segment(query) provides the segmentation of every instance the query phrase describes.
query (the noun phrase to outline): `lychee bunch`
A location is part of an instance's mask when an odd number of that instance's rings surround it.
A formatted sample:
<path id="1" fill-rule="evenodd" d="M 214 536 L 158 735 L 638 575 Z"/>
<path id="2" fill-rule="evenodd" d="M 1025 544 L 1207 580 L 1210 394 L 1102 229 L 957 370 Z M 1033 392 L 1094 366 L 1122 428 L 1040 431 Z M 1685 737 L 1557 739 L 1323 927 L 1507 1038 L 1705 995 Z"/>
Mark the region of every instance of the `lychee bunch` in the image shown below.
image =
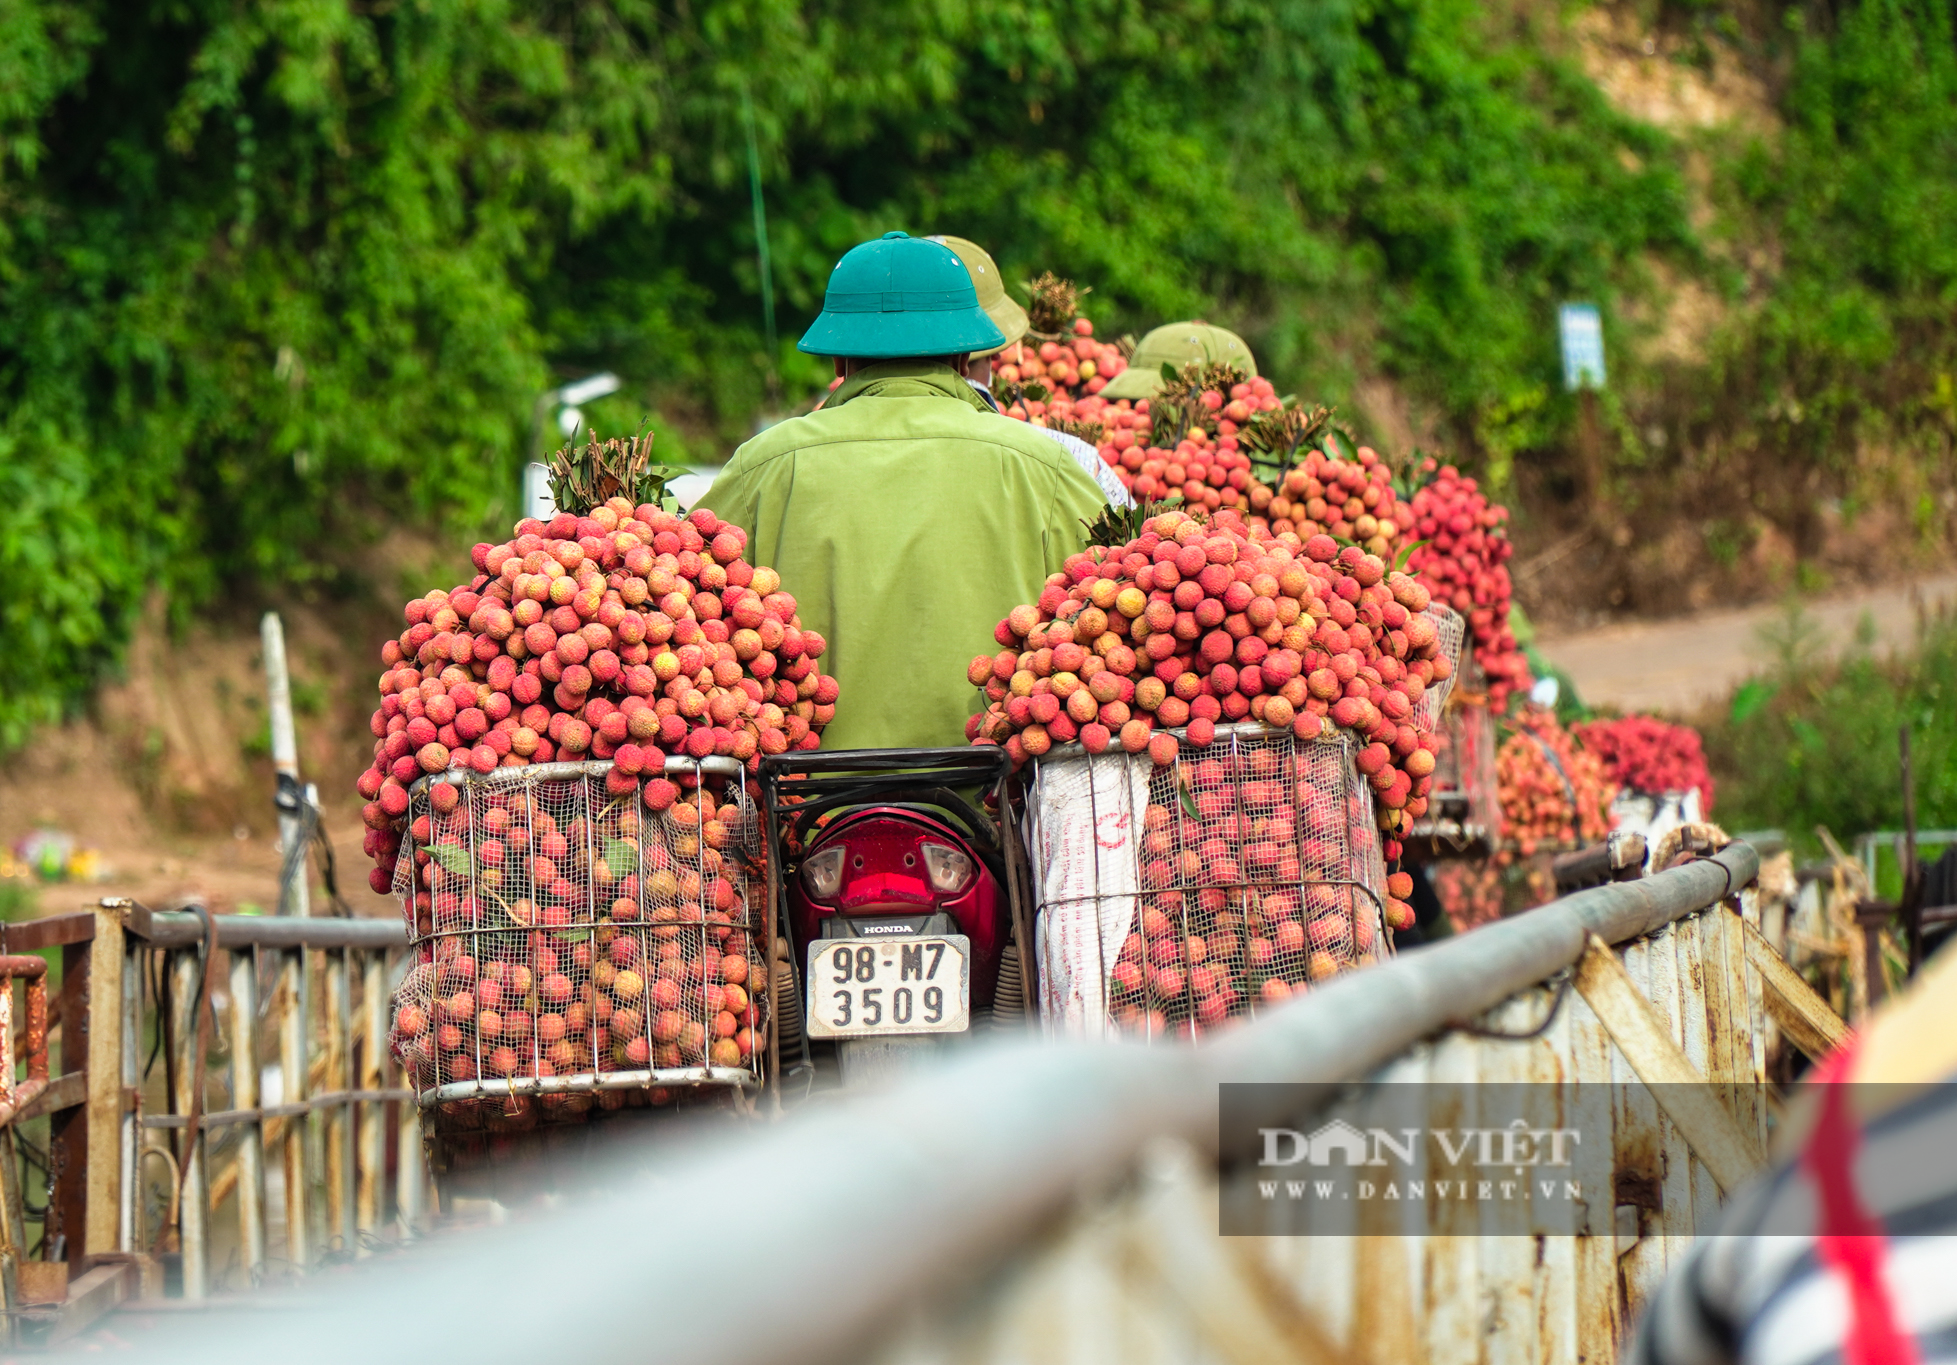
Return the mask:
<path id="1" fill-rule="evenodd" d="M 1141 502 L 1180 496 L 1189 510 L 1249 509 L 1256 482 L 1250 456 L 1239 446 L 1238 431 L 1255 413 L 1281 406 L 1269 381 L 1259 378 L 1235 382 L 1226 389 L 1202 389 L 1197 399 L 1207 418 L 1190 424 L 1169 446 L 1151 444 L 1157 438 L 1172 439 L 1155 430 L 1151 404 L 1157 400 L 1143 400 L 1132 409 L 1121 399 L 1104 418 L 1109 428 L 1100 446 L 1102 456 Z"/>
<path id="2" fill-rule="evenodd" d="M 1092 547 L 1069 558 L 1035 603 L 1017 607 L 995 629 L 998 653 L 974 657 L 967 676 L 985 695 L 985 708 L 967 724 L 969 739 L 1005 745 L 1016 766 L 1076 740 L 1091 754 L 1117 746 L 1166 766 L 1178 757 L 1177 729 L 1198 749 L 1211 743 L 1218 723 L 1250 721 L 1309 740 L 1330 725 L 1345 728 L 1360 741 L 1357 763 L 1377 795 L 1382 825 L 1394 834 L 1424 813 L 1439 739 L 1416 722 L 1415 705 L 1429 686 L 1452 675 L 1423 585 L 1356 547 L 1341 548 L 1328 536 L 1264 535 L 1229 510 L 1204 519 L 1174 510 L 1147 519 L 1140 534 L 1122 545 Z M 1389 859 L 1398 858 L 1397 838 L 1388 838 Z"/>
<path id="3" fill-rule="evenodd" d="M 591 759 L 613 762 L 607 781 L 614 794 L 628 794 L 661 769 L 667 755 L 728 756 L 754 766 L 760 754 L 815 747 L 837 701 L 837 682 L 816 667 L 826 641 L 803 628 L 776 571 L 745 562 L 746 533 L 703 508 L 684 516 L 615 496 L 585 514 L 523 520 L 510 541 L 474 547 L 475 579 L 448 591 L 436 589 L 406 605 L 404 631 L 382 647 L 381 704 L 372 715 L 374 763 L 359 779 L 375 890 L 391 889 L 411 783 L 428 774 Z"/>
<path id="4" fill-rule="evenodd" d="M 1272 533 L 1293 532 L 1305 538 L 1321 534 L 1359 544 L 1366 552 L 1389 560 L 1401 542 L 1407 526 L 1408 511 L 1400 505 L 1392 485 L 1390 468 L 1370 447 L 1359 447 L 1351 458 L 1323 450 L 1312 450 L 1270 488 L 1252 489 L 1251 510 L 1268 521 Z"/>
<path id="5" fill-rule="evenodd" d="M 1095 397 L 1108 382 L 1127 368 L 1127 359 L 1119 345 L 1095 340 L 1091 320 L 1075 317 L 1066 328 L 1069 335 L 1046 339 L 1029 336 L 1008 346 L 994 358 L 995 372 L 1004 390 L 1018 395 L 1005 409 L 1011 417 L 1044 425 L 1052 422 L 1097 420 L 1104 401 Z M 1047 391 L 1044 399 L 1030 399 L 1017 391 L 1034 384 Z"/>
<path id="6" fill-rule="evenodd" d="M 1610 831 L 1608 810 L 1617 790 L 1599 757 L 1582 746 L 1546 707 L 1525 706 L 1512 721 L 1513 731 L 1497 751 L 1496 772 L 1505 838 L 1512 852 L 1526 857 L 1541 851 L 1579 847 L 1603 839 Z"/>
<path id="7" fill-rule="evenodd" d="M 1674 724 L 1649 716 L 1630 716 L 1576 724 L 1573 728 L 1583 744 L 1598 756 L 1617 784 L 1650 795 L 1698 790 L 1702 815 L 1711 813 L 1714 786 L 1698 732 L 1688 726 Z"/>
<path id="8" fill-rule="evenodd" d="M 1431 872 L 1436 894 L 1457 933 L 1502 919 L 1504 896 L 1501 871 L 1492 862 L 1451 859 L 1435 864 Z"/>
<path id="9" fill-rule="evenodd" d="M 1490 705 L 1502 714 L 1512 693 L 1528 691 L 1535 681 L 1510 625 L 1512 584 L 1507 564 L 1514 550 L 1507 534 L 1508 508 L 1491 502 L 1475 480 L 1430 458 L 1423 463 L 1422 472 L 1434 476 L 1412 496 L 1407 531 L 1414 539 L 1428 541 L 1410 555 L 1407 568 L 1421 575 L 1438 599 L 1449 604 L 1466 619 L 1475 658 L 1487 679 Z"/>

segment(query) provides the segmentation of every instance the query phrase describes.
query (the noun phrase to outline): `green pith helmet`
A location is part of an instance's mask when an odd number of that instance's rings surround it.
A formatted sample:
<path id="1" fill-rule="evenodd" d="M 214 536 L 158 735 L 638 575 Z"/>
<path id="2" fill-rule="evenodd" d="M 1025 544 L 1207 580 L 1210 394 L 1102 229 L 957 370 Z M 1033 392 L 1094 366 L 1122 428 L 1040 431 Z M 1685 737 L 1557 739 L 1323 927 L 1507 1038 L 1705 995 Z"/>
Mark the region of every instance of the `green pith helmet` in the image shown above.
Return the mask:
<path id="1" fill-rule="evenodd" d="M 974 357 L 992 354 L 1022 337 L 1028 329 L 1029 321 L 1026 311 L 1007 294 L 996 261 L 978 245 L 964 238 L 940 234 L 927 239 L 949 247 L 965 266 L 973 281 L 980 307 L 1000 329 L 1005 339 L 998 346 L 986 351 L 973 351 Z"/>
<path id="2" fill-rule="evenodd" d="M 798 342 L 798 350 L 819 356 L 877 359 L 958 355 L 998 348 L 1006 342 L 999 328 L 980 308 L 972 277 L 952 250 L 941 244 L 894 231 L 850 250 L 835 267 L 828 282 L 823 311 Z"/>
<path id="3" fill-rule="evenodd" d="M 1149 332 L 1138 346 L 1127 367 L 1100 391 L 1100 398 L 1137 400 L 1152 397 L 1162 386 L 1161 366 L 1166 362 L 1178 371 L 1190 363 L 1228 363 L 1255 377 L 1258 373 L 1252 352 L 1238 335 L 1221 327 L 1194 321 L 1164 325 Z"/>

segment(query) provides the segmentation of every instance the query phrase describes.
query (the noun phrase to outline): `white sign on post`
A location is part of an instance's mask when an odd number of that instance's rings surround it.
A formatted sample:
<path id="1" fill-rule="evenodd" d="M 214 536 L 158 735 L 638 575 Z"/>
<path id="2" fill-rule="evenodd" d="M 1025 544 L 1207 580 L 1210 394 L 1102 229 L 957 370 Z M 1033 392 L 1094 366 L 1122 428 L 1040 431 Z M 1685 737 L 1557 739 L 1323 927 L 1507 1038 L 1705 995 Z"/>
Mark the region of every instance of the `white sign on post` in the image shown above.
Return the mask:
<path id="1" fill-rule="evenodd" d="M 1600 316 L 1596 306 L 1588 304 L 1562 304 L 1559 309 L 1559 335 L 1566 390 L 1576 391 L 1586 387 L 1603 388 L 1606 375 Z"/>

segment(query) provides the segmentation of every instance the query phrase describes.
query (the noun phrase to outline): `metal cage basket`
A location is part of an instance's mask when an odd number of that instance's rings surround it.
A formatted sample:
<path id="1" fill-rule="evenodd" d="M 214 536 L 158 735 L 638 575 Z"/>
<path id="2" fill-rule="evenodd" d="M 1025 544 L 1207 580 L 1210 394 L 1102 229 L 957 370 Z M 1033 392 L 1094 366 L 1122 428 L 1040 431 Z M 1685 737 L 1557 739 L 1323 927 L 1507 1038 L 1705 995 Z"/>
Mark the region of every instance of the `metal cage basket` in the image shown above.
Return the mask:
<path id="1" fill-rule="evenodd" d="M 1425 690 L 1411 711 L 1414 724 L 1430 731 L 1435 730 L 1445 716 L 1447 704 L 1462 676 L 1465 659 L 1467 624 L 1465 618 L 1445 604 L 1432 601 L 1423 613 L 1436 625 L 1439 653 L 1448 659 L 1450 666 L 1449 676 Z"/>
<path id="2" fill-rule="evenodd" d="M 560 763 L 435 775 L 414 783 L 395 883 L 414 948 L 414 963 L 395 996 L 391 1040 L 424 1109 L 436 1109 L 443 1128 L 512 1131 L 582 1119 L 593 1110 L 644 1106 L 701 1088 L 749 1089 L 761 1084 L 767 1021 L 766 889 L 761 821 L 737 760 L 673 758 L 641 784 L 614 774 L 611 762 Z M 652 809 L 650 782 L 667 780 Z"/>
<path id="3" fill-rule="evenodd" d="M 1049 1034 L 1197 1038 L 1237 1017 L 1251 1016 L 1332 975 L 1383 957 L 1391 949 L 1382 921 L 1385 875 L 1372 793 L 1354 765 L 1355 744 L 1342 731 L 1301 742 L 1290 731 L 1244 724 L 1219 727 L 1211 746 L 1184 749 L 1172 766 L 1156 768 L 1146 754 L 1090 754 L 1076 745 L 1054 750 L 1036 765 L 1027 796 L 1041 1018 Z"/>
<path id="4" fill-rule="evenodd" d="M 1485 678 L 1470 651 L 1461 662 L 1457 675 L 1461 681 L 1440 717 L 1440 743 L 1427 814 L 1409 830 L 1409 841 L 1429 856 L 1484 856 L 1500 837 L 1502 821 L 1495 764 L 1497 747 L 1493 712 L 1488 704 Z"/>

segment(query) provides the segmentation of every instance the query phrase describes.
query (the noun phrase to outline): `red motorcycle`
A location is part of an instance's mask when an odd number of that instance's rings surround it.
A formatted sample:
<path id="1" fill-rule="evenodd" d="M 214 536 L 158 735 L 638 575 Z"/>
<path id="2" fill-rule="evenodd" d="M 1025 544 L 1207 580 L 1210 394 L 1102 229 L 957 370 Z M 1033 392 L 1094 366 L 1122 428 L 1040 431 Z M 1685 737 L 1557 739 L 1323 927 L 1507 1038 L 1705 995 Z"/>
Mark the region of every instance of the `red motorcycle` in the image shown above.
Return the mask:
<path id="1" fill-rule="evenodd" d="M 1004 751 L 986 746 L 918 750 L 805 751 L 763 758 L 759 778 L 768 822 L 770 894 L 791 940 L 794 990 L 784 992 L 777 1036 L 782 1074 L 814 1080 L 834 1062 L 845 1085 L 859 1085 L 909 1066 L 951 1039 L 1031 1015 L 1023 947 L 1030 943 L 1027 901 L 1012 821 L 994 818 L 971 793 L 988 791 L 992 810 L 1005 810 L 1010 766 Z"/>

